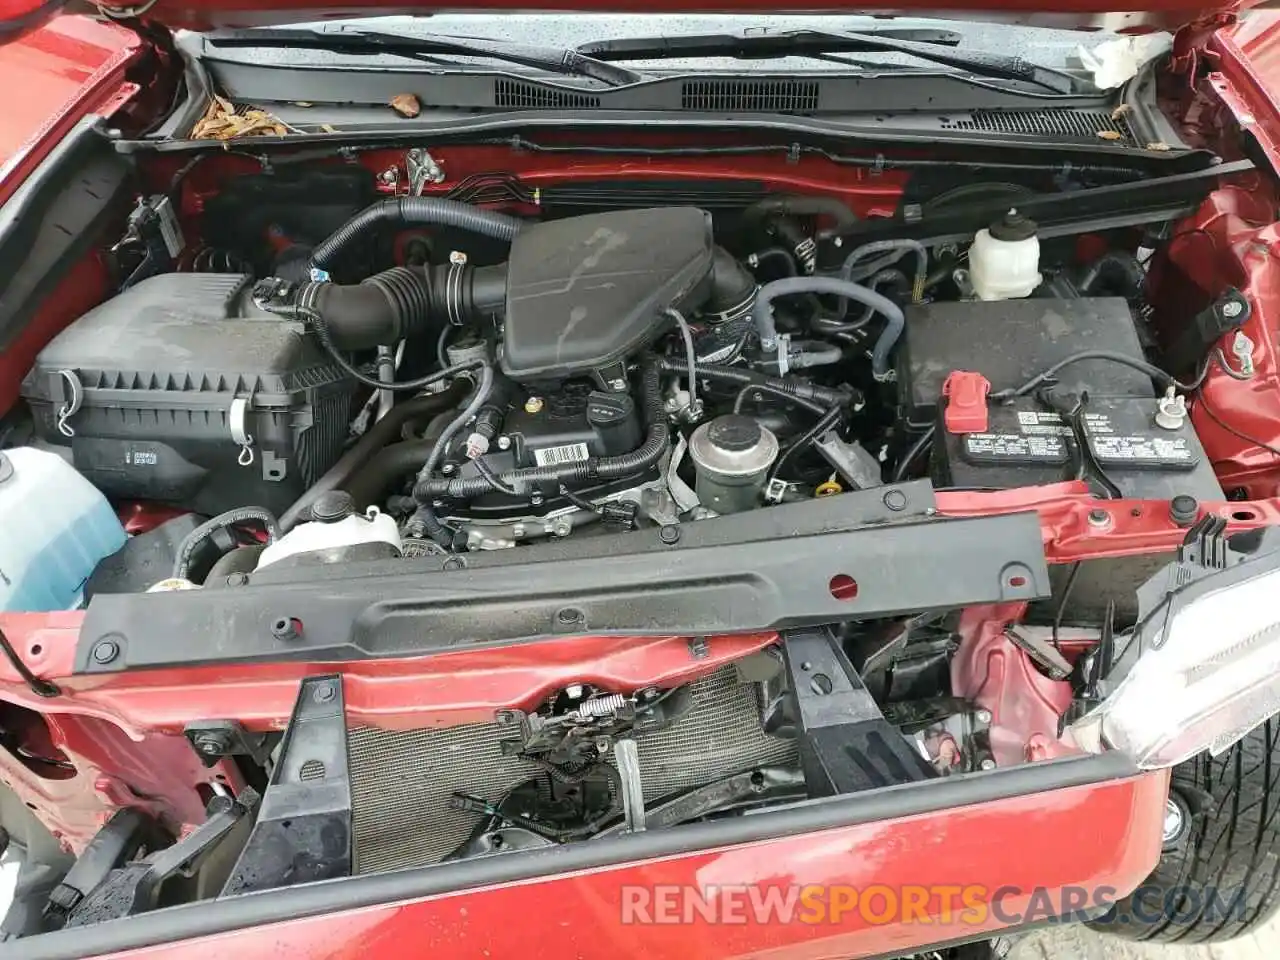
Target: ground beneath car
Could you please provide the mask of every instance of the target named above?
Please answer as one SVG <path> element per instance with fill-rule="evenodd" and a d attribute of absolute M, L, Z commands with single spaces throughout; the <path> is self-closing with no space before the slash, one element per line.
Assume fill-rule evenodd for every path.
<path fill-rule="evenodd" d="M 1223 944 L 1189 947 L 1136 944 L 1099 934 L 1079 925 L 1037 932 L 1018 942 L 1009 955 L 1008 960 L 1267 960 L 1280 956 L 1280 920 L 1274 919 L 1256 934 Z"/>

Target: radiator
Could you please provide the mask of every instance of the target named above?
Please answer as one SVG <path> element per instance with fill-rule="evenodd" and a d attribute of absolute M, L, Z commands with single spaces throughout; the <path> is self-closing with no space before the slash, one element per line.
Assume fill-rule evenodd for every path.
<path fill-rule="evenodd" d="M 465 841 L 481 817 L 449 808 L 449 798 L 458 789 L 496 801 L 520 783 L 541 774 L 537 765 L 499 753 L 499 727 L 490 723 L 443 728 L 392 731 L 360 726 L 349 731 L 350 768 L 353 790 L 356 870 L 365 874 L 435 863 Z M 650 802 L 760 765 L 794 765 L 798 761 L 794 742 L 768 736 L 760 729 L 754 688 L 739 683 L 734 666 L 728 666 L 692 684 L 693 707 L 673 726 L 637 737 L 645 800 Z"/>

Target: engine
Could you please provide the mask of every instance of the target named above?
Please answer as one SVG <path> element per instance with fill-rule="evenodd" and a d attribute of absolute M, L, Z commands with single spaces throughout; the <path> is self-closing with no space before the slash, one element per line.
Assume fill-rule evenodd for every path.
<path fill-rule="evenodd" d="M 172 272 L 141 278 L 69 327 L 43 352 L 23 387 L 43 440 L 71 448 L 77 468 L 111 496 L 164 501 L 209 516 L 259 507 L 273 543 L 232 551 L 216 564 L 212 577 L 269 566 L 513 547 L 528 542 L 690 522 L 925 474 L 941 486 L 992 490 L 1084 478 L 1103 496 L 1215 499 L 1222 495 L 1179 397 L 1159 395 L 1146 372 L 1137 314 L 1142 268 L 1128 254 L 1114 253 L 1085 268 L 1041 262 L 1034 224 L 1011 213 L 966 253 L 889 239 L 845 250 L 786 205 L 768 204 L 768 217 L 748 210 L 725 231 L 711 213 L 693 206 L 609 211 L 534 223 L 446 199 L 398 198 L 374 203 L 301 256 L 294 250 L 267 275 Z M 449 230 L 452 252 L 369 272 L 369 238 L 408 223 Z M 174 572 L 195 576 L 192 557 Z"/>

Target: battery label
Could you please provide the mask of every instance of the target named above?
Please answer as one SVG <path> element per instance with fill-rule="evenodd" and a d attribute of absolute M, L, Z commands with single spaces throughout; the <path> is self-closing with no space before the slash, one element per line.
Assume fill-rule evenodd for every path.
<path fill-rule="evenodd" d="M 1102 465 L 1120 468 L 1190 470 L 1199 463 L 1201 456 L 1188 426 L 1173 431 L 1156 427 L 1153 420 L 1155 401 L 1137 398 L 1120 400 L 1105 398 L 1083 412 L 1083 430 L 1093 457 Z M 1074 458 L 1076 445 L 1072 427 L 1059 413 L 1047 410 L 995 406 L 991 407 L 989 432 L 964 436 L 963 453 L 973 463 L 1009 464 L 1063 464 Z"/>
<path fill-rule="evenodd" d="M 1005 459 L 1027 462 L 1061 463 L 1066 461 L 1068 452 L 1065 439 L 1060 435 L 1052 433 L 987 433 L 965 435 L 965 454 L 973 460 L 998 460 Z"/>
<path fill-rule="evenodd" d="M 1096 435 L 1091 432 L 1088 437 L 1091 450 L 1100 463 L 1132 466 L 1152 465 L 1191 468 L 1198 462 L 1198 456 L 1191 448 L 1186 438 L 1180 436 L 1136 435 L 1111 434 Z"/>

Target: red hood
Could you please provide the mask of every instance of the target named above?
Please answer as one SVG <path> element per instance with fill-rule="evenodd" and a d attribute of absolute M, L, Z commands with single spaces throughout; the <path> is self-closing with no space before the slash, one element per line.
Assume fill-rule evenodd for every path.
<path fill-rule="evenodd" d="M 1262 0 L 1136 0 L 919 0 L 860 0 L 855 4 L 844 0 L 670 0 L 650 0 L 642 6 L 646 12 L 685 13 L 700 12 L 773 14 L 790 11 L 798 13 L 849 13 L 880 12 L 996 20 L 1080 29 L 1105 29 L 1126 33 L 1171 30 L 1193 23 L 1223 22 L 1238 11 L 1258 4 Z M 388 5 L 382 0 L 352 0 L 330 7 L 321 0 L 145 0 L 141 5 L 146 17 L 176 29 L 204 29 L 375 15 L 494 11 L 552 11 L 635 12 L 641 5 L 617 0 L 543 0 L 535 5 L 526 0 L 471 0 L 464 6 Z M 141 9 L 130 0 L 13 0 L 0 0 L 0 35 L 23 33 L 59 12 L 131 11 Z"/>

